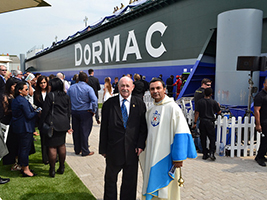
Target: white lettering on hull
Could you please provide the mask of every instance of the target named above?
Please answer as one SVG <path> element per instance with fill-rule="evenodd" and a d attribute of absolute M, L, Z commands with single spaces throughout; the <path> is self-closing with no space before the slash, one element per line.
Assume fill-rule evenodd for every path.
<path fill-rule="evenodd" d="M 89 44 L 85 44 L 84 49 L 81 44 L 77 42 L 74 46 L 75 56 L 75 66 L 80 66 L 84 60 L 85 65 L 89 65 L 92 57 L 92 64 L 103 63 L 101 56 L 103 52 L 103 45 L 101 41 L 97 41 L 92 43 L 92 50 Z M 162 37 L 167 28 L 164 23 L 160 22 L 154 22 L 148 29 L 146 33 L 145 42 L 145 47 L 147 52 L 150 56 L 154 58 L 158 58 L 163 55 L 167 51 L 163 43 L 161 42 L 159 48 L 154 48 L 151 41 L 152 37 L 155 32 L 160 32 Z M 113 38 L 113 43 L 111 44 L 110 38 L 104 38 L 104 55 L 105 57 L 104 62 L 107 63 L 112 62 L 115 55 L 115 61 L 118 62 L 120 61 L 120 35 L 115 35 Z M 134 30 L 129 31 L 123 55 L 122 61 L 127 61 L 128 55 L 134 54 L 137 60 L 141 60 L 142 58 L 139 48 L 138 42 L 136 38 Z"/>

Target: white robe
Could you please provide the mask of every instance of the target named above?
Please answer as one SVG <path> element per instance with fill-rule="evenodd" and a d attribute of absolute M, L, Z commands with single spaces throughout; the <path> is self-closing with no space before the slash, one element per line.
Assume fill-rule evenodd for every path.
<path fill-rule="evenodd" d="M 165 95 L 165 97 L 162 102 L 156 103 L 147 110 L 146 118 L 148 129 L 148 134 L 145 151 L 141 153 L 140 160 L 144 178 L 143 185 L 143 190 L 142 192 L 144 199 L 148 200 L 152 199 L 166 199 L 175 200 L 180 199 L 180 194 L 177 180 L 179 175 L 178 171 L 177 169 L 174 176 L 172 176 L 168 173 L 172 166 L 172 161 L 182 161 L 188 158 L 196 158 L 197 155 L 194 143 L 188 126 L 185 118 L 181 110 L 174 100 Z"/>

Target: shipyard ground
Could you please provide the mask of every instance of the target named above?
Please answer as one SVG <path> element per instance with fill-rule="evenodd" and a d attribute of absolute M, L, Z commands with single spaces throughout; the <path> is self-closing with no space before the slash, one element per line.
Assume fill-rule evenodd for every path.
<path fill-rule="evenodd" d="M 216 155 L 217 158 L 215 162 L 208 160 L 202 160 L 202 154 L 198 154 L 198 159 L 189 159 L 184 162 L 184 166 L 182 169 L 182 176 L 185 182 L 183 187 L 181 189 L 181 200 L 189 200 L 193 199 L 202 200 L 234 200 L 253 200 L 251 199 L 264 200 L 267 198 L 267 167 L 261 167 L 254 161 L 254 157 L 237 158 L 223 157 Z M 95 152 L 95 155 L 84 157 L 75 155 L 73 148 L 72 136 L 67 134 L 66 147 L 67 145 L 67 162 L 77 175 L 93 194 L 97 200 L 103 200 L 105 161 L 103 157 L 98 154 L 98 146 L 100 125 L 97 124 L 94 119 L 93 128 L 89 139 L 90 143 L 90 150 Z M 142 174 L 139 169 L 137 199 L 141 200 Z M 118 179 L 118 184 L 120 184 L 120 176 Z"/>

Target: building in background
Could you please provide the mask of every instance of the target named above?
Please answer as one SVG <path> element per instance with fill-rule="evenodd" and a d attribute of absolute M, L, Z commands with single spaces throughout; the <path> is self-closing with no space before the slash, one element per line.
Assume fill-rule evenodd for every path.
<path fill-rule="evenodd" d="M 17 55 L 1 54 L 0 57 L 0 65 L 3 65 L 7 67 L 8 71 L 17 70 L 19 70 L 24 71 L 22 70 L 21 70 L 21 66 L 19 57 Z"/>

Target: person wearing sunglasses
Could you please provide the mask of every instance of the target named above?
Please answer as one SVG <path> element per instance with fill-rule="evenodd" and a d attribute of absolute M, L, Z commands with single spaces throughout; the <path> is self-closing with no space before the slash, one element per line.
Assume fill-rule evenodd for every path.
<path fill-rule="evenodd" d="M 202 79 L 201 83 L 201 87 L 200 87 L 195 91 L 194 96 L 194 101 L 195 109 L 196 111 L 196 106 L 198 101 L 203 98 L 204 98 L 204 91 L 206 88 L 210 88 L 211 86 L 212 81 L 210 79 L 206 78 L 205 78 L 203 79 Z M 203 150 L 201 145 L 200 138 L 201 137 L 195 137 L 194 140 L 196 147 L 198 151 L 198 153 L 202 153 Z M 200 123 L 199 119 L 197 119 L 196 127 L 197 129 L 193 130 L 197 133 L 194 135 L 200 135 L 199 130 L 199 121 Z"/>
<path fill-rule="evenodd" d="M 7 69 L 4 65 L 0 65 L 0 93 L 1 97 L 3 93 L 4 93 L 5 87 L 5 81 L 6 83 L 5 77 L 7 70 Z"/>
<path fill-rule="evenodd" d="M 22 82 L 17 83 L 16 87 L 15 88 L 15 98 L 12 102 L 11 106 L 12 112 L 12 121 L 13 127 L 17 128 L 12 130 L 17 134 L 17 135 L 19 139 L 19 143 L 18 162 L 22 167 L 22 171 L 23 177 L 32 177 L 36 175 L 33 171 L 29 169 L 29 155 L 31 148 L 31 147 L 33 140 L 33 133 L 35 130 L 35 122 L 38 112 L 35 112 L 35 111 L 31 104 L 26 100 L 25 96 L 29 95 L 28 94 L 28 87 L 26 83 L 21 81 Z"/>
<path fill-rule="evenodd" d="M 6 67 L 2 65 L 0 65 L 0 113 L 0 119 L 1 121 L 4 114 L 3 110 L 4 110 L 2 106 L 2 96 L 4 92 L 5 88 L 5 78 L 4 78 L 7 71 Z M 0 149 L 0 158 L 4 157 L 7 153 L 6 147 L 4 143 L 4 139 L 0 136 L 0 144 L 1 142 Z M 1 178 L 0 176 L 0 184 L 4 184 L 9 182 L 11 180 L 8 178 Z M 1 129 L 1 124 L 0 127 Z"/>

